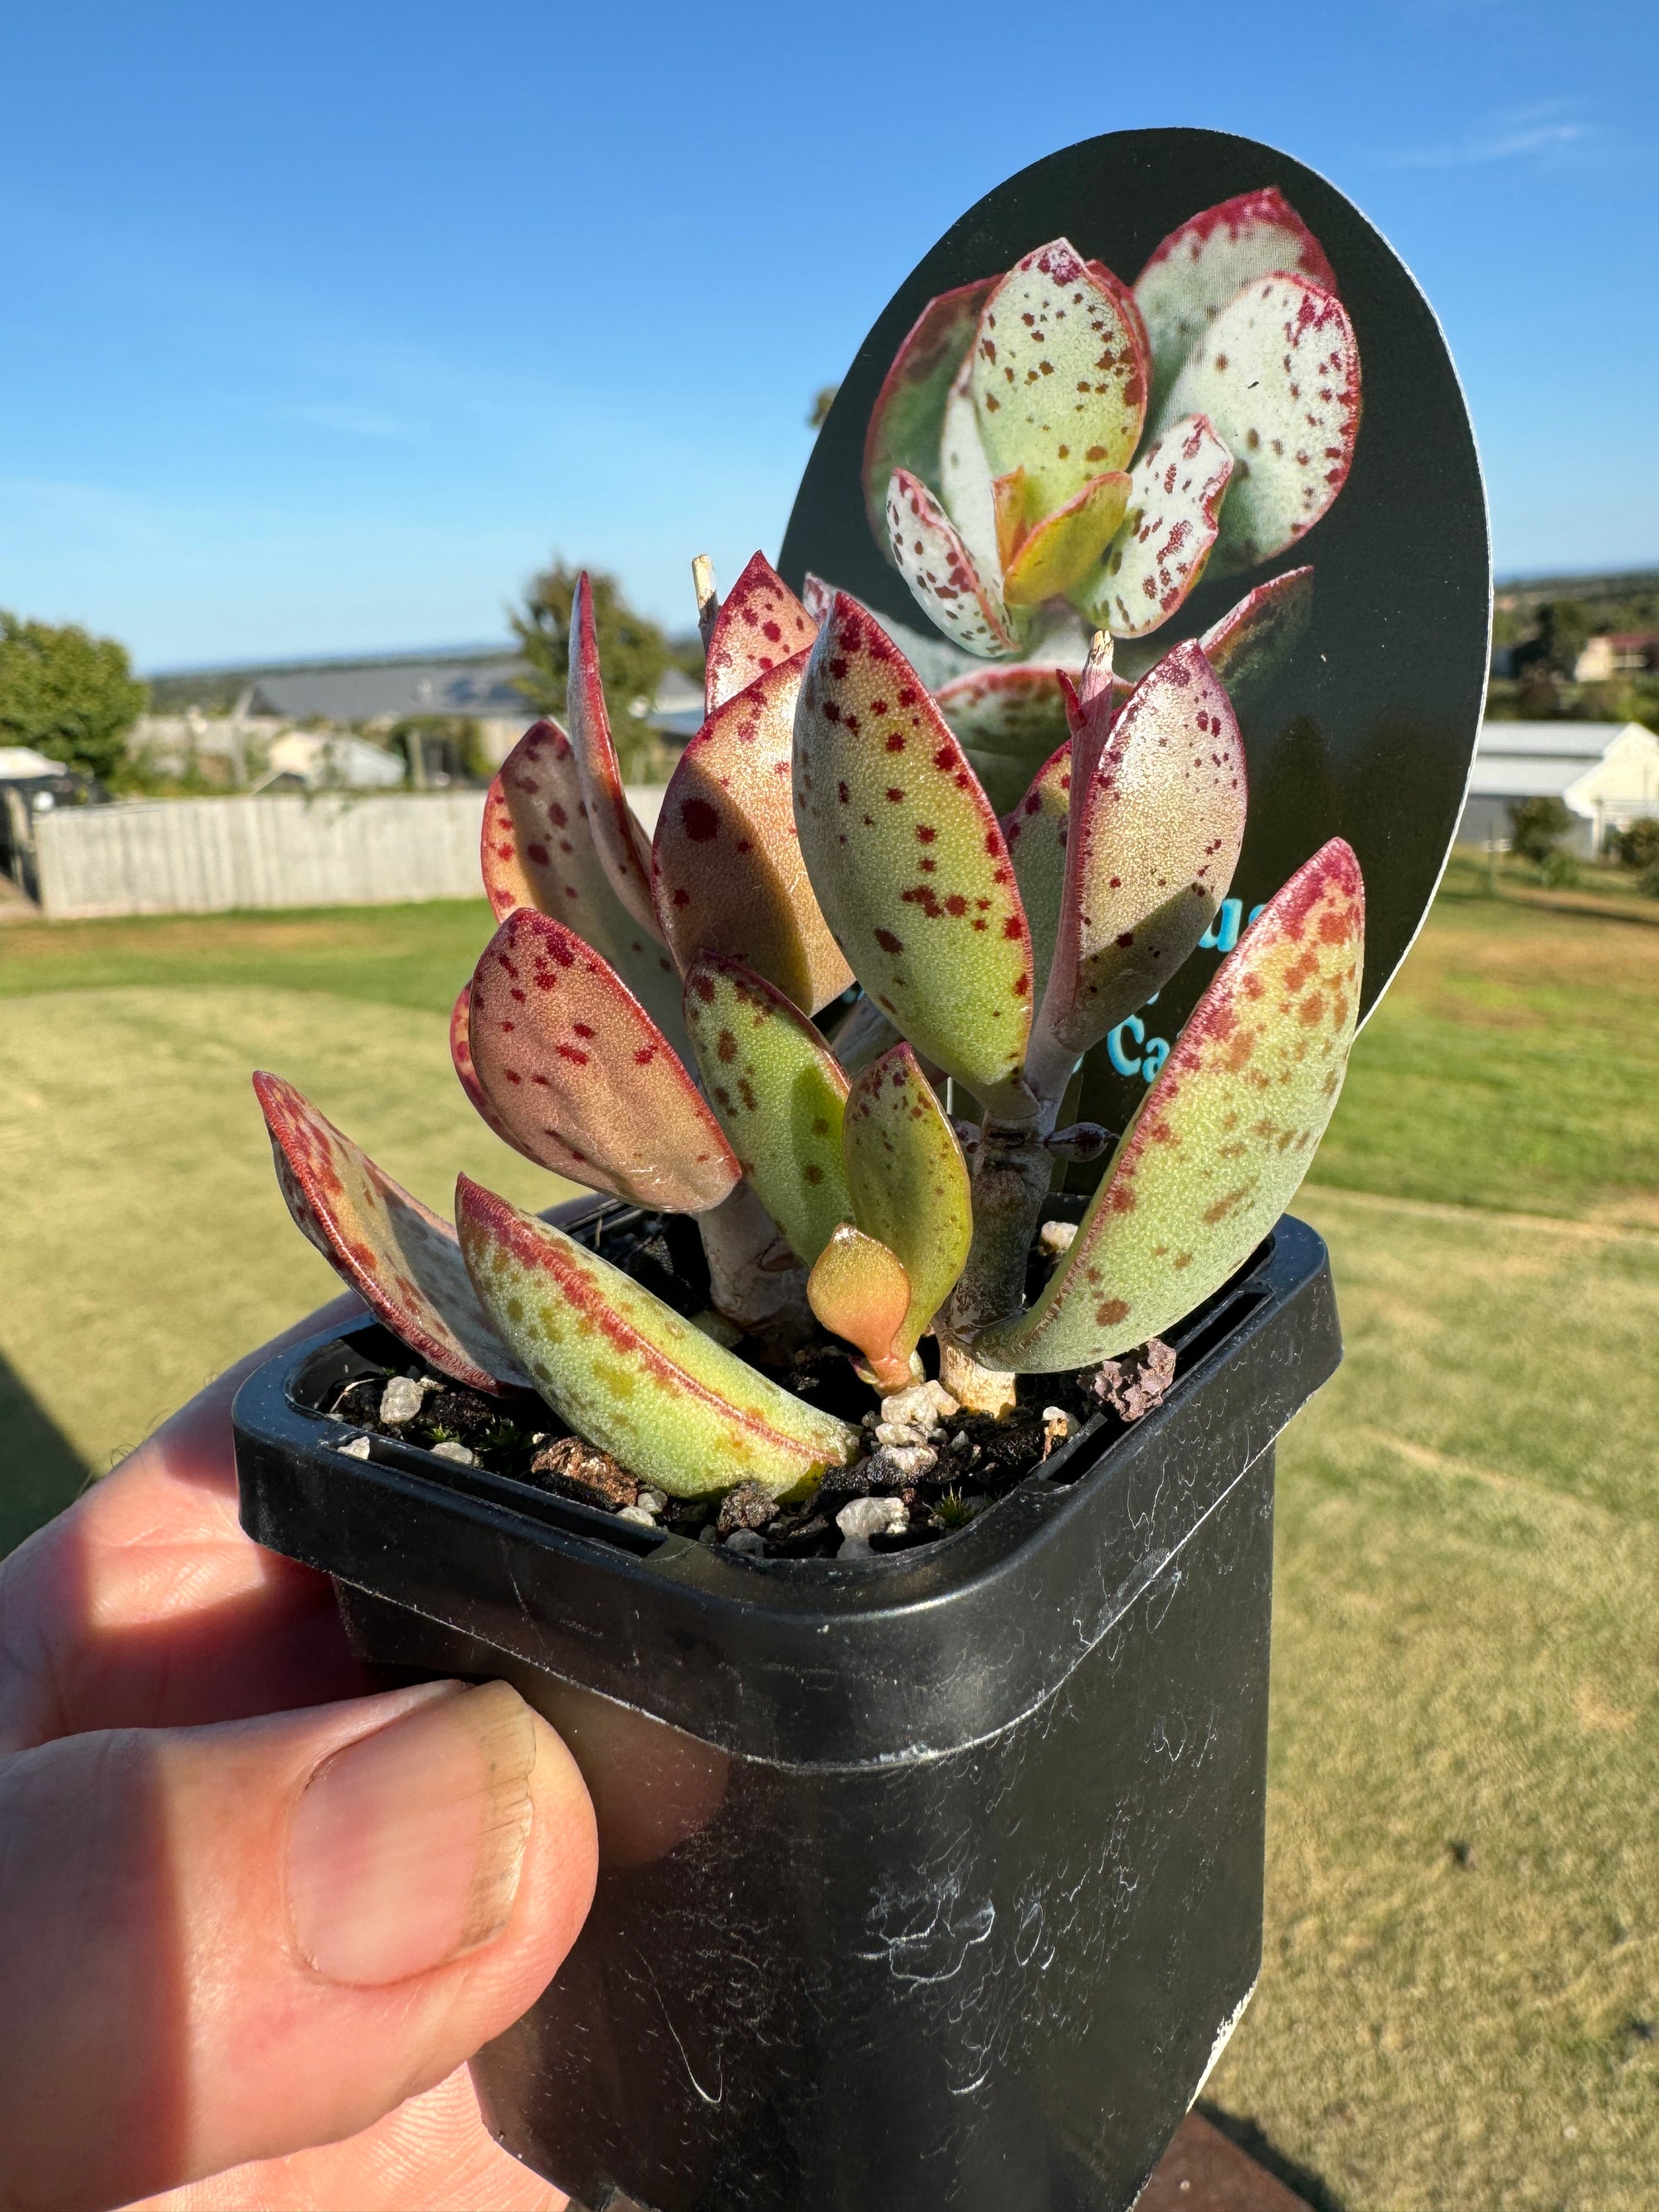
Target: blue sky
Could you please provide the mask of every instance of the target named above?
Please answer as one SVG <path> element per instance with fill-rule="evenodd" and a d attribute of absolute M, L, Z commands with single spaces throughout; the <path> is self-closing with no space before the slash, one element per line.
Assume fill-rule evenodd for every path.
<path fill-rule="evenodd" d="M 706 547 L 728 579 L 757 543 L 775 553 L 809 444 L 803 417 L 918 256 L 982 191 L 1052 148 L 1115 125 L 1197 123 L 1267 138 L 1331 176 L 1393 239 L 1441 313 L 1469 392 L 1488 472 L 1500 571 L 1659 564 L 1658 9 L 1618 0 L 1398 0 L 1121 9 L 826 0 L 771 8 L 287 0 L 281 8 L 40 0 L 8 12 L 7 126 L 0 139 L 0 605 L 121 635 L 143 666 L 493 640 L 525 576 L 553 550 L 617 571 L 638 603 L 680 628 L 690 623 L 689 555 Z"/>

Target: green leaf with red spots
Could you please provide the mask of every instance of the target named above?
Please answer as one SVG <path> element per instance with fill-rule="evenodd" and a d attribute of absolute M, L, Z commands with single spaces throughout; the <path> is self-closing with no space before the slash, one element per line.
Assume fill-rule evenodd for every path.
<path fill-rule="evenodd" d="M 937 483 L 945 407 L 952 383 L 973 343 L 981 308 L 995 280 L 987 277 L 930 300 L 902 344 L 886 375 L 869 417 L 863 465 L 863 483 L 871 526 L 878 541 L 884 543 L 884 517 L 890 480 L 896 467 Z"/>
<path fill-rule="evenodd" d="M 573 605 L 567 714 L 569 739 L 577 763 L 591 837 L 614 892 L 628 913 L 653 937 L 659 932 L 651 892 L 649 844 L 628 802 L 611 733 L 603 686 L 589 580 L 585 571 L 580 578 Z"/>
<path fill-rule="evenodd" d="M 1015 808 L 1055 747 L 1070 741 L 1058 668 L 1018 662 L 975 671 L 951 680 L 934 694 L 936 704 L 959 740 L 993 806 L 1004 816 Z"/>
<path fill-rule="evenodd" d="M 1277 270 L 1297 272 L 1332 294 L 1338 290 L 1336 278 L 1317 240 L 1276 188 L 1269 187 L 1236 197 L 1191 217 L 1157 246 L 1134 286 L 1152 349 L 1155 406 L 1161 401 L 1188 355 L 1218 315 L 1248 283 Z"/>
<path fill-rule="evenodd" d="M 1222 500 L 1233 470 L 1232 457 L 1204 416 L 1184 417 L 1153 441 L 1132 471 L 1127 512 L 1097 572 L 1071 596 L 1089 622 L 1122 637 L 1139 636 L 1156 629 L 1176 611 L 1199 580 L 1218 535 Z"/>
<path fill-rule="evenodd" d="M 1219 574 L 1274 557 L 1297 541 L 1327 512 L 1345 483 L 1351 467 L 1360 416 L 1360 364 L 1352 326 L 1340 301 L 1303 276 L 1278 272 L 1252 282 L 1221 312 L 1183 366 L 1165 404 L 1160 427 L 1189 415 L 1204 414 L 1234 458 L 1234 472 L 1224 500 L 1214 562 Z"/>
<path fill-rule="evenodd" d="M 1138 333 L 1119 299 L 1062 238 L 1027 255 L 1000 282 L 982 308 L 972 358 L 970 384 L 984 449 L 994 476 L 1024 467 L 1035 514 L 1048 514 L 1072 499 L 1096 476 L 1127 469 L 1139 441 L 1147 398 Z"/>
<path fill-rule="evenodd" d="M 574 931 L 609 962 L 670 1037 L 678 1040 L 679 978 L 656 933 L 645 931 L 618 898 L 594 842 L 579 767 L 569 741 L 556 722 L 542 720 L 530 728 L 508 756 L 486 795 L 480 850 L 484 886 L 498 921 L 520 905 L 550 915 Z"/>
<path fill-rule="evenodd" d="M 1019 1076 L 1030 1021 L 1030 943 L 1002 830 L 957 741 L 914 670 L 872 617 L 848 596 L 838 593 L 810 659 L 794 722 L 794 803 L 802 853 L 826 919 L 862 987 L 927 1060 L 968 1085 L 990 1110 L 1020 1119 L 1030 1108 Z"/>
<path fill-rule="evenodd" d="M 1068 832 L 1073 764 L 1070 736 L 1044 762 L 1018 805 L 1007 816 L 1003 825 L 1031 937 L 1035 998 L 1040 1007 L 1051 970 L 1065 890 L 1065 859 Z"/>
<path fill-rule="evenodd" d="M 467 1277 L 453 1228 L 396 1183 L 287 1081 L 261 1070 L 252 1079 L 270 1135 L 279 1186 L 296 1225 L 392 1331 L 432 1366 L 472 1388 L 493 1393 L 527 1380 L 480 1307 Z"/>
<path fill-rule="evenodd" d="M 937 473 L 913 471 L 923 480 L 936 484 L 939 500 L 975 568 L 999 604 L 1001 567 L 998 520 L 999 492 L 982 443 L 968 380 L 969 362 L 966 359 L 946 401 Z"/>
<path fill-rule="evenodd" d="M 947 1299 L 965 1264 L 974 1230 L 969 1176 L 958 1139 L 908 1044 L 901 1042 L 858 1076 L 847 1099 L 844 1139 L 847 1177 L 856 1226 L 896 1255 L 908 1278 L 908 1304 L 893 1347 L 905 1361 Z"/>
<path fill-rule="evenodd" d="M 685 1021 L 709 1098 L 747 1181 L 798 1256 L 810 1267 L 837 1224 L 853 1212 L 842 1163 L 842 1124 L 848 1080 L 817 1030 L 779 990 L 737 960 L 710 957 L 696 962 L 685 978 Z"/>
<path fill-rule="evenodd" d="M 895 1390 L 910 1382 L 912 1375 L 904 1334 L 912 1301 L 910 1284 L 903 1264 L 887 1246 L 846 1222 L 837 1226 L 807 1279 L 807 1297 L 814 1314 L 826 1329 L 860 1349 L 878 1386 Z"/>
<path fill-rule="evenodd" d="M 817 625 L 760 551 L 757 551 L 720 607 L 708 645 L 705 666 L 706 709 L 712 717 L 717 708 L 761 676 L 810 649 Z"/>
<path fill-rule="evenodd" d="M 1065 884 L 1053 962 L 1028 1056 L 1028 1079 L 1044 1096 L 1057 1098 L 1083 1053 L 1170 981 L 1211 924 L 1236 867 L 1245 819 L 1246 771 L 1242 738 L 1229 699 L 1195 643 L 1180 645 L 1149 673 L 1114 720 L 1109 684 L 1081 712 L 1075 730 Z"/>
<path fill-rule="evenodd" d="M 556 1171 L 616 1196 L 669 1211 L 698 1212 L 719 1204 L 738 1180 L 738 1168 L 720 1127 L 673 1048 L 608 963 L 563 925 L 530 908 L 519 908 L 505 919 L 479 960 L 471 985 L 470 1042 L 476 1078 L 507 1140 Z"/>
<path fill-rule="evenodd" d="M 817 902 L 802 858 L 794 820 L 790 780 L 794 710 L 806 658 L 804 652 L 760 676 L 711 714 L 676 766 L 659 815 L 653 852 L 653 886 L 663 936 L 684 970 L 706 951 L 741 958 L 809 1013 L 813 1013 L 844 992 L 852 977 Z"/>
<path fill-rule="evenodd" d="M 1004 565 L 1003 593 L 1008 606 L 1034 608 L 1048 599 L 1073 591 L 1098 564 L 1123 520 L 1130 495 L 1131 477 L 1120 471 L 1092 477 L 1077 494 L 1029 527 Z"/>
<path fill-rule="evenodd" d="M 1199 642 L 1237 707 L 1273 677 L 1304 633 L 1310 620 L 1315 570 L 1311 565 L 1291 569 L 1252 590 L 1203 635 Z"/>
<path fill-rule="evenodd" d="M 1339 838 L 1325 845 L 1270 902 L 1219 968 L 1118 1147 L 1070 1249 L 1030 1311 L 981 1334 L 972 1346 L 975 1358 L 996 1366 L 1047 1372 L 1091 1364 L 1160 1335 L 1226 1281 L 1272 1228 L 1299 1186 L 1336 1103 L 1356 1025 L 1364 954 L 1364 885 L 1352 850 Z"/>
<path fill-rule="evenodd" d="M 900 469 L 892 474 L 886 508 L 887 538 L 891 556 L 916 600 L 937 626 L 966 650 L 987 659 L 1011 654 L 1019 647 L 1020 632 L 1002 600 L 992 570 L 982 569 L 943 507 L 919 478 Z"/>
<path fill-rule="evenodd" d="M 829 1468 L 848 1463 L 857 1453 L 860 1432 L 781 1389 L 706 1335 L 627 1275 L 560 1231 L 461 1176 L 456 1197 L 461 1249 L 479 1299 L 548 1402 L 574 1431 L 671 1495 L 695 1496 L 756 1481 L 781 1497 L 811 1493 Z"/>

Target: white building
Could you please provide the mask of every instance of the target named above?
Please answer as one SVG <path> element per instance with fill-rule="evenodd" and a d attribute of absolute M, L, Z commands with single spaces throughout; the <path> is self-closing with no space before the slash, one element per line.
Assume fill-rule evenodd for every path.
<path fill-rule="evenodd" d="M 1456 837 L 1463 843 L 1508 842 L 1510 833 L 1509 806 L 1522 799 L 1558 798 L 1577 821 L 1564 846 L 1582 856 L 1602 852 L 1609 832 L 1644 817 L 1659 818 L 1659 738 L 1643 724 L 1577 721 L 1487 721 L 1482 722 L 1469 788 Z"/>

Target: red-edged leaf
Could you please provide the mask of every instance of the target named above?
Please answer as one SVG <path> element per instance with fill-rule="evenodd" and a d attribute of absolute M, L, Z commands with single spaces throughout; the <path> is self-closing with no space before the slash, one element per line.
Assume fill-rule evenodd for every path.
<path fill-rule="evenodd" d="M 1000 603 L 1002 508 L 1011 483 L 1018 479 L 1021 496 L 1016 535 L 1022 533 L 1027 523 L 1024 510 L 1024 480 L 1021 471 L 995 481 L 980 436 L 977 417 L 967 379 L 970 362 L 966 359 L 946 401 L 936 482 L 940 503 L 993 599 Z"/>
<path fill-rule="evenodd" d="M 1332 294 L 1338 290 L 1337 280 L 1317 240 L 1275 187 L 1245 193 L 1203 211 L 1177 228 L 1155 249 L 1134 286 L 1152 344 L 1155 405 L 1170 387 L 1186 357 L 1223 308 L 1250 282 L 1279 270 L 1298 273 Z"/>
<path fill-rule="evenodd" d="M 1268 678 L 1305 631 L 1311 612 L 1315 568 L 1310 565 L 1290 570 L 1251 591 L 1204 634 L 1200 641 L 1206 657 L 1237 704 L 1243 693 Z"/>
<path fill-rule="evenodd" d="M 950 517 L 920 479 L 900 469 L 890 479 L 886 510 L 888 543 L 896 563 L 915 599 L 933 622 L 965 649 L 988 659 L 1018 651 L 1019 636 L 994 585 L 985 580 Z"/>
<path fill-rule="evenodd" d="M 934 694 L 935 702 L 961 744 L 993 806 L 1004 816 L 1018 805 L 1034 777 L 1055 746 L 1069 739 L 1058 668 L 1024 662 L 977 670 L 952 680 Z"/>
<path fill-rule="evenodd" d="M 1068 833 L 1073 748 L 1069 736 L 1042 764 L 1018 805 L 1006 816 L 1003 826 L 1031 938 L 1036 1001 L 1040 1007 L 1051 969 L 1065 889 L 1065 855 Z"/>
<path fill-rule="evenodd" d="M 712 716 L 718 708 L 762 675 L 810 648 L 818 626 L 759 550 L 751 558 L 729 594 L 720 605 L 708 642 L 705 668 L 706 711 Z"/>
<path fill-rule="evenodd" d="M 696 1495 L 754 1480 L 782 1495 L 810 1492 L 829 1467 L 847 1463 L 858 1450 L 859 1432 L 774 1383 L 613 1266 L 565 1235 L 461 1176 L 456 1206 L 462 1249 L 477 1296 L 518 1352 L 538 1390 L 579 1435 L 616 1456 L 628 1469 L 675 1495 Z"/>
<path fill-rule="evenodd" d="M 471 982 L 470 1040 L 477 1080 L 517 1147 L 561 1173 L 611 1194 L 670 1211 L 697 1212 L 720 1203 L 737 1181 L 738 1168 L 715 1121 L 672 1046 L 608 963 L 563 925 L 530 908 L 519 908 L 503 921 L 481 957 Z"/>
<path fill-rule="evenodd" d="M 1081 1054 L 1168 981 L 1211 924 L 1235 869 L 1244 827 L 1246 781 L 1243 746 L 1230 701 L 1195 643 L 1181 644 L 1142 681 L 1114 722 L 1107 689 L 1089 707 L 1074 743 L 1066 879 L 1054 957 L 1028 1060 L 1028 1079 L 1042 1095 L 1058 1098 Z"/>
<path fill-rule="evenodd" d="M 526 732 L 505 762 L 486 795 L 481 845 L 484 886 L 498 921 L 520 905 L 550 915 L 572 929 L 613 966 L 672 1040 L 678 1038 L 679 980 L 655 930 L 646 932 L 617 897 L 594 841 L 578 763 L 568 739 L 556 722 L 543 720 Z"/>
<path fill-rule="evenodd" d="M 709 1097 L 749 1183 L 798 1256 L 810 1267 L 839 1221 L 853 1212 L 842 1162 L 842 1128 L 848 1079 L 815 1027 L 783 994 L 738 961 L 707 957 L 692 965 L 686 978 L 685 1021 Z"/>
<path fill-rule="evenodd" d="M 493 1133 L 523 1156 L 537 1160 L 538 1164 L 547 1164 L 521 1144 L 507 1123 L 499 1115 L 483 1088 L 472 1060 L 470 1035 L 471 986 L 470 982 L 463 986 L 453 1007 L 449 1026 L 449 1040 L 453 1065 L 463 1089 L 471 1104 Z M 579 1169 L 574 1179 L 582 1180 Z"/>
<path fill-rule="evenodd" d="M 1139 441 L 1147 398 L 1137 333 L 1119 300 L 1062 238 L 1027 255 L 1003 278 L 984 304 L 972 359 L 970 383 L 984 450 L 994 476 L 1024 466 L 1030 483 L 1034 514 L 1049 514 L 1073 497 L 1092 477 L 1127 468 Z"/>
<path fill-rule="evenodd" d="M 794 725 L 794 803 L 803 854 L 823 913 L 861 985 L 927 1060 L 966 1084 L 990 1109 L 1020 1115 L 1030 1107 L 1018 1078 L 1030 1018 L 1030 944 L 1001 829 L 959 745 L 914 670 L 874 619 L 846 594 L 838 594 L 809 661 Z"/>
<path fill-rule="evenodd" d="M 1224 501 L 1215 561 L 1221 574 L 1273 557 L 1297 540 L 1329 508 L 1349 474 L 1360 416 L 1360 364 L 1352 326 L 1340 301 L 1302 276 L 1274 273 L 1246 287 L 1216 318 L 1181 370 L 1165 404 L 1164 420 L 1204 413 L 1234 457 L 1235 469 Z"/>
<path fill-rule="evenodd" d="M 1156 629 L 1176 611 L 1199 580 L 1218 534 L 1222 499 L 1233 470 L 1232 457 L 1205 417 L 1183 417 L 1153 441 L 1132 472 L 1126 514 L 1098 571 L 1072 595 L 1085 618 L 1121 637 L 1139 636 Z"/>
<path fill-rule="evenodd" d="M 803 578 L 802 601 L 804 610 L 816 628 L 820 627 L 828 616 L 834 597 L 834 588 L 814 573 L 808 571 Z"/>
<path fill-rule="evenodd" d="M 1364 886 L 1352 850 L 1338 838 L 1316 854 L 1269 903 L 1219 968 L 1118 1147 L 1070 1249 L 1031 1310 L 981 1334 L 972 1350 L 987 1364 L 1046 1372 L 1091 1364 L 1162 1334 L 1228 1279 L 1273 1225 L 1299 1185 L 1337 1101 L 1356 1024 L 1364 953 Z"/>
<path fill-rule="evenodd" d="M 793 814 L 790 779 L 794 710 L 807 656 L 804 652 L 760 676 L 711 714 L 676 766 L 659 815 L 653 853 L 653 886 L 663 936 L 683 970 L 705 952 L 741 959 L 785 993 L 805 1014 L 814 1013 L 845 990 L 852 976 L 817 903 L 801 855 Z"/>
<path fill-rule="evenodd" d="M 262 1070 L 252 1079 L 270 1135 L 280 1188 L 295 1224 L 388 1328 L 434 1368 L 473 1388 L 494 1393 L 528 1380 L 479 1307 L 468 1279 L 453 1228 L 397 1184 L 288 1082 Z"/>
<path fill-rule="evenodd" d="M 1151 392 L 1152 383 L 1152 350 L 1146 321 L 1133 290 L 1103 262 L 1092 259 L 1086 264 L 1089 271 L 1116 302 L 1135 348 L 1144 391 Z"/>
<path fill-rule="evenodd" d="M 579 581 L 573 608 L 567 722 L 587 809 L 589 830 L 616 896 L 635 921 L 654 937 L 658 927 L 651 896 L 649 844 L 628 802 L 610 727 L 593 619 L 591 585 L 585 571 Z"/>
<path fill-rule="evenodd" d="M 1036 607 L 1047 599 L 1072 591 L 1098 563 L 1123 519 L 1131 493 L 1131 477 L 1121 471 L 1092 477 L 1081 490 L 1027 530 L 1013 556 L 1004 563 L 1003 594 L 1009 607 Z"/>
<path fill-rule="evenodd" d="M 981 307 L 996 279 L 987 277 L 930 300 L 902 343 L 878 395 L 869 419 L 863 465 L 863 481 L 871 526 L 879 543 L 886 543 L 884 519 L 889 483 L 896 467 L 936 482 L 945 404 L 953 380 L 973 341 Z"/>

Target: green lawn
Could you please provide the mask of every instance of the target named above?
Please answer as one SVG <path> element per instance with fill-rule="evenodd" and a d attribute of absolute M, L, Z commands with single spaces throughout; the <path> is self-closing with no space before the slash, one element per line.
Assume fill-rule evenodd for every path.
<path fill-rule="evenodd" d="M 1659 929 L 1486 898 L 1479 869 L 1458 867 L 1402 975 L 1357 1048 L 1350 1084 L 1299 1206 L 1331 1243 L 1349 1351 L 1345 1366 L 1281 1444 L 1267 1943 L 1262 1984 L 1208 2091 L 1352 2212 L 1493 2207 L 1644 2212 L 1659 2193 Z M 443 1017 L 489 925 L 483 905 L 9 927 L 0 933 L 0 1547 L 236 1352 L 326 1292 L 332 1278 L 288 1224 L 246 1076 L 255 1063 L 289 1073 L 422 1195 L 443 1206 L 458 1166 L 542 1204 L 557 1188 L 483 1130 L 447 1073 Z"/>

